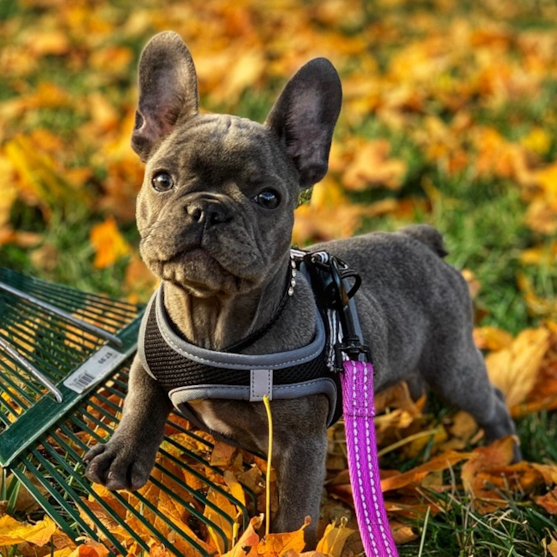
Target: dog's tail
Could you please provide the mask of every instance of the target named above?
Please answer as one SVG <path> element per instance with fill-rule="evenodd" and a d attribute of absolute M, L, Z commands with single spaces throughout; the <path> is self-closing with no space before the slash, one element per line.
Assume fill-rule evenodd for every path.
<path fill-rule="evenodd" d="M 442 258 L 448 255 L 448 251 L 445 249 L 443 237 L 439 231 L 430 225 L 422 224 L 408 226 L 401 230 L 402 233 L 412 237 L 424 244 L 434 251 L 438 255 Z"/>

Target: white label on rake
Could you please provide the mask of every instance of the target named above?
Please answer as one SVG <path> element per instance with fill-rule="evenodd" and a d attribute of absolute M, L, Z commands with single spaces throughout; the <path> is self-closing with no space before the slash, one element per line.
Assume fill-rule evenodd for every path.
<path fill-rule="evenodd" d="M 66 387 L 78 393 L 81 393 L 92 385 L 100 381 L 125 359 L 126 355 L 108 346 L 104 346 L 65 380 L 63 383 Z"/>

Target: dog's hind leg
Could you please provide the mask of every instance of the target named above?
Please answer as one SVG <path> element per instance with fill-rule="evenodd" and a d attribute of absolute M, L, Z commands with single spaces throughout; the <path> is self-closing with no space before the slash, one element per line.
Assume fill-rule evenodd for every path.
<path fill-rule="evenodd" d="M 422 374 L 432 389 L 449 402 L 472 415 L 485 433 L 486 442 L 488 443 L 509 435 L 517 436 L 515 426 L 504 400 L 503 394 L 490 383 L 482 354 L 474 345 L 471 338 L 458 344 L 457 349 L 440 351 L 437 347 L 435 354 L 429 354 L 421 366 Z M 522 459 L 520 450 L 517 443 L 514 453 L 514 460 L 518 461 Z"/>

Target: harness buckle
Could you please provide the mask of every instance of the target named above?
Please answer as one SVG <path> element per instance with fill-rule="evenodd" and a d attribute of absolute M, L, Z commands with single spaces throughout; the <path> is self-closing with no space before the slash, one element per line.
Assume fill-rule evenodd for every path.
<path fill-rule="evenodd" d="M 329 262 L 330 272 L 332 280 L 333 291 L 330 293 L 334 296 L 332 305 L 337 311 L 340 321 L 343 335 L 342 342 L 335 345 L 335 350 L 338 368 L 343 369 L 344 354 L 349 360 L 371 362 L 371 351 L 369 347 L 362 342 L 361 330 L 355 306 L 352 298 L 355 293 L 361 284 L 361 277 L 355 273 L 346 274 L 343 278 L 340 268 L 341 264 L 347 269 L 346 265 L 335 257 L 331 256 Z M 349 276 L 355 278 L 355 283 L 347 292 L 345 281 Z"/>

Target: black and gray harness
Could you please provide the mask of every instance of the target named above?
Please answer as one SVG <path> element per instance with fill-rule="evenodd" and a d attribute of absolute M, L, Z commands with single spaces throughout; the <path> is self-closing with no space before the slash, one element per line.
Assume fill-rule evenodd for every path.
<path fill-rule="evenodd" d="M 333 424 L 342 415 L 342 400 L 338 373 L 339 319 L 343 322 L 343 315 L 323 301 L 340 295 L 335 289 L 335 277 L 330 278 L 330 265 L 322 262 L 329 255 L 319 251 L 317 255 L 293 250 L 293 258 L 299 270 L 305 274 L 312 286 L 317 303 L 316 330 L 312 341 L 306 346 L 293 350 L 270 354 L 252 355 L 208 350 L 192 344 L 182 337 L 173 324 L 164 306 L 164 291 L 162 285 L 153 295 L 148 305 L 140 329 L 138 354 L 146 371 L 161 384 L 168 394 L 174 406 L 196 425 L 203 428 L 189 404 L 201 399 L 220 399 L 254 401 L 262 401 L 265 394 L 271 399 L 292 399 L 317 394 L 326 395 L 329 401 L 328 425 Z M 346 299 L 347 303 L 359 285 L 359 277 L 343 268 L 344 275 L 358 278 Z M 338 274 L 336 287 L 346 293 L 343 287 L 341 273 L 335 264 Z"/>

